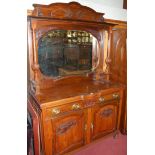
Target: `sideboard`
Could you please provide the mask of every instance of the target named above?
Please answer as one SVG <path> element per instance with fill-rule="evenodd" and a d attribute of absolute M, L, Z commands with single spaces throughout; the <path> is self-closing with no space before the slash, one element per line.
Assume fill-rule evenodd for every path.
<path fill-rule="evenodd" d="M 114 137 L 119 133 L 121 126 L 121 122 L 123 115 L 122 111 L 125 86 L 119 82 L 111 80 L 112 75 L 111 68 L 112 61 L 111 57 L 112 53 L 112 32 L 113 28 L 116 24 L 104 21 L 103 13 L 99 13 L 88 7 L 75 2 L 71 2 L 69 3 L 55 3 L 48 5 L 34 4 L 34 10 L 28 12 L 28 86 L 28 111 L 32 119 L 32 126 L 34 134 L 34 145 L 35 155 L 62 155 L 92 142 L 99 138 L 112 133 Z"/>

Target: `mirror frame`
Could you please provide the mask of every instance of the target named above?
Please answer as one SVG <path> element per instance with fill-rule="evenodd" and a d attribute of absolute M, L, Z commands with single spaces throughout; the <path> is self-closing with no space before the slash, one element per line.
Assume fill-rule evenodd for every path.
<path fill-rule="evenodd" d="M 30 88 L 34 94 L 40 94 L 40 90 L 55 86 L 61 84 L 68 84 L 72 78 L 75 81 L 92 79 L 99 80 L 103 79 L 103 75 L 107 75 L 107 80 L 110 73 L 110 54 L 111 46 L 110 44 L 112 28 L 115 24 L 108 23 L 104 22 L 104 18 L 103 17 L 104 13 L 99 13 L 88 7 L 82 5 L 76 2 L 72 2 L 68 3 L 55 3 L 48 5 L 33 4 L 34 10 L 28 12 L 28 46 L 29 68 L 29 74 Z M 92 34 L 96 38 L 98 42 L 98 46 L 92 50 L 96 50 L 98 62 L 96 67 L 94 68 L 92 73 L 84 75 L 74 76 L 69 76 L 55 79 L 44 75 L 41 73 L 38 62 L 38 42 L 41 37 L 46 33 L 51 30 L 56 30 L 54 29 L 71 30 L 79 30 L 88 32 Z M 95 61 L 94 59 L 91 64 L 94 65 Z"/>

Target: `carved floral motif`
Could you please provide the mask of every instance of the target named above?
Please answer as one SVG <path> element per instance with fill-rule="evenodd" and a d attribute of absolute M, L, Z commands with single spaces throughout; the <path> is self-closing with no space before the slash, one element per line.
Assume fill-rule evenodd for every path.
<path fill-rule="evenodd" d="M 103 13 L 99 13 L 92 9 L 88 7 L 80 5 L 79 3 L 75 2 L 71 2 L 69 3 L 54 3 L 50 5 L 41 5 L 35 4 L 33 5 L 35 9 L 34 8 L 33 15 L 34 16 L 47 17 L 52 18 L 65 19 L 63 18 L 67 19 L 82 20 L 86 20 L 98 22 L 103 22 L 104 20 L 103 15 L 105 14 Z"/>
<path fill-rule="evenodd" d="M 76 120 L 72 120 L 67 122 L 66 122 L 60 125 L 56 130 L 56 134 L 63 134 L 69 129 L 77 124 Z"/>
<path fill-rule="evenodd" d="M 105 117 L 107 117 L 111 115 L 113 111 L 112 109 L 107 109 L 105 110 L 101 112 L 100 111 L 100 116 Z"/>
<path fill-rule="evenodd" d="M 91 100 L 87 100 L 87 102 L 85 104 L 85 108 L 94 106 L 96 102 Z"/>

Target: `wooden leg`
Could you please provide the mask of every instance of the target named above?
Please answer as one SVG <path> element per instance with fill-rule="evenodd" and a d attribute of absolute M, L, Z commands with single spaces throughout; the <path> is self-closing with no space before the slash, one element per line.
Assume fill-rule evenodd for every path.
<path fill-rule="evenodd" d="M 113 138 L 116 139 L 119 135 L 119 131 L 117 129 L 114 133 Z"/>

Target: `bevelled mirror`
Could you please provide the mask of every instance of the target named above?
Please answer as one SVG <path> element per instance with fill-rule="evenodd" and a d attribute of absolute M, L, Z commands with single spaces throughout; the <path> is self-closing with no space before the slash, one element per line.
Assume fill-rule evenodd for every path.
<path fill-rule="evenodd" d="M 41 72 L 45 75 L 47 76 L 56 77 L 60 77 L 72 75 L 79 75 L 91 72 L 93 67 L 92 60 L 93 55 L 94 57 L 93 50 L 94 42 L 98 42 L 96 41 L 98 40 L 89 33 L 85 31 L 75 30 L 51 30 L 40 38 L 38 46 L 38 60 Z"/>

